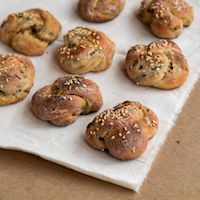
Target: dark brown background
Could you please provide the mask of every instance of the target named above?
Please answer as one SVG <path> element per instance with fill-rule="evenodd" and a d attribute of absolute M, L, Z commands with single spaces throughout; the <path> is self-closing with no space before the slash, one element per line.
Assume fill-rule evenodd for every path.
<path fill-rule="evenodd" d="M 93 200 L 100 200 L 104 199 L 109 200 L 180 200 L 200 200 L 200 111 L 200 82 L 198 82 L 182 112 L 175 126 L 161 150 L 139 194 L 134 193 L 133 191 L 83 175 L 31 155 L 19 152 L 6 150 L 0 150 L 0 200 L 78 200 L 82 199 Z"/>

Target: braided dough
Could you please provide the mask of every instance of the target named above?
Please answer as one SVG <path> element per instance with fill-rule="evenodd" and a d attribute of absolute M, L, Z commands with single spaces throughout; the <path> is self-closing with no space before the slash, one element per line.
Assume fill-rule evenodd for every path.
<path fill-rule="evenodd" d="M 35 73 L 34 68 L 32 63 L 29 59 L 22 56 L 8 54 L 10 55 L 0 55 L 0 106 L 5 105 L 12 104 L 22 100 L 27 96 L 33 84 L 34 76 Z"/>
<path fill-rule="evenodd" d="M 88 21 L 93 22 L 105 22 L 113 19 L 118 16 L 123 9 L 125 4 L 125 0 L 80 0 L 78 4 L 78 13 L 81 18 Z"/>
<path fill-rule="evenodd" d="M 146 24 L 150 24 L 150 27 L 153 34 L 161 38 L 166 38 L 170 39 L 175 38 L 179 36 L 183 27 L 184 26 L 188 26 L 192 23 L 194 16 L 193 8 L 187 3 L 183 0 L 143 0 L 140 9 L 139 16 L 142 22 Z"/>
<path fill-rule="evenodd" d="M 0 37 L 1 41 L 7 44 L 14 50 L 20 53 L 31 56 L 43 54 L 45 50 L 50 43 L 57 38 L 61 30 L 61 26 L 54 16 L 47 11 L 39 9 L 31 9 L 26 11 L 9 15 L 6 19 L 1 26 L 0 31 Z"/>
<path fill-rule="evenodd" d="M 97 72 L 102 71 L 106 69 L 111 65 L 113 56 L 115 52 L 115 45 L 103 32 L 97 31 L 93 29 L 85 27 L 78 27 L 66 33 L 68 34 L 64 36 L 64 44 L 58 51 L 58 60 L 59 64 L 66 72 L 74 74 L 84 74 L 88 72 Z"/>
<path fill-rule="evenodd" d="M 128 76 L 135 84 L 143 86 L 149 86 L 158 88 L 163 89 L 173 89 L 178 87 L 182 85 L 188 77 L 189 71 L 188 65 L 187 61 L 179 47 L 173 42 L 165 40 L 159 40 L 154 42 L 147 46 L 143 45 L 137 45 L 131 48 L 128 52 L 126 59 L 125 66 L 125 70 Z"/>
<path fill-rule="evenodd" d="M 141 155 L 145 151 L 147 146 L 148 140 L 152 138 L 156 132 L 158 127 L 158 120 L 156 114 L 148 108 L 137 102 L 126 101 L 126 102 L 119 104 L 113 108 L 105 111 L 99 115 L 88 125 L 86 133 L 86 141 L 92 148 L 103 151 L 106 150 L 114 157 L 122 160 L 126 160 L 133 159 Z"/>
<path fill-rule="evenodd" d="M 92 81 L 81 76 L 66 76 L 57 79 L 52 85 L 46 86 L 39 90 L 35 93 L 32 99 L 32 110 L 35 115 L 40 119 L 51 123 L 57 126 L 64 126 L 68 125 L 72 123 L 77 119 L 79 115 L 85 115 L 90 113 L 98 111 L 101 107 L 103 102 L 100 90 L 97 84 Z"/>

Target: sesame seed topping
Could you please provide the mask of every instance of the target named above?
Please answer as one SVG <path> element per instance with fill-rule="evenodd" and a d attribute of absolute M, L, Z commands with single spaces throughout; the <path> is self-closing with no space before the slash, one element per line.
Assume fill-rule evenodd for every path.
<path fill-rule="evenodd" d="M 113 136 L 112 135 L 111 140 L 114 140 L 115 138 L 115 136 Z"/>
<path fill-rule="evenodd" d="M 117 134 L 120 136 L 118 137 L 122 137 L 122 133 Z"/>
<path fill-rule="evenodd" d="M 139 129 L 137 129 L 138 134 L 140 132 L 142 131 Z"/>
<path fill-rule="evenodd" d="M 90 131 L 89 134 L 92 135 L 93 135 L 93 131 Z"/>

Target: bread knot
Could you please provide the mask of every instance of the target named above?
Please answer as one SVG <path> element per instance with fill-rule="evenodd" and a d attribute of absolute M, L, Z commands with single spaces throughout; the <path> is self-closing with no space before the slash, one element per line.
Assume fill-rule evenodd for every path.
<path fill-rule="evenodd" d="M 0 105 L 6 105 L 10 104 L 15 103 L 24 99 L 28 94 L 33 84 L 34 76 L 35 72 L 34 67 L 32 63 L 29 59 L 22 56 L 11 54 L 7 55 L 0 55 Z"/>
<path fill-rule="evenodd" d="M 139 16 L 141 20 L 142 21 L 146 24 L 149 24 L 151 28 L 152 33 L 161 38 L 165 38 L 170 39 L 178 37 L 180 35 L 181 31 L 184 26 L 188 26 L 192 23 L 194 16 L 194 12 L 192 7 L 184 0 L 143 0 L 140 9 Z"/>
<path fill-rule="evenodd" d="M 125 70 L 128 76 L 135 84 L 143 86 L 149 86 L 158 88 L 163 89 L 172 89 L 176 88 L 180 86 L 184 83 L 187 78 L 189 73 L 189 69 L 187 61 L 181 50 L 174 42 L 165 40 L 158 40 L 146 46 L 144 45 L 137 45 L 131 48 L 128 52 L 126 59 L 125 66 Z"/>
<path fill-rule="evenodd" d="M 85 27 L 77 27 L 67 33 L 64 37 L 64 45 L 58 49 L 58 61 L 61 67 L 66 71 L 70 73 L 77 74 L 84 74 L 88 72 L 97 72 L 102 71 L 106 69 L 111 65 L 113 56 L 115 52 L 115 44 L 103 33 L 94 29 L 89 28 Z"/>
<path fill-rule="evenodd" d="M 103 102 L 100 90 L 97 84 L 92 81 L 81 76 L 63 76 L 65 77 L 58 78 L 52 85 L 46 86 L 39 90 L 35 93 L 32 99 L 32 110 L 35 115 L 40 119 L 51 123 L 57 126 L 64 126 L 68 125 L 72 123 L 77 119 L 79 115 L 85 115 L 90 113 L 98 111 L 101 107 Z"/>
<path fill-rule="evenodd" d="M 127 160 L 135 158 L 141 155 L 146 149 L 149 138 L 150 140 L 154 135 L 158 127 L 158 120 L 156 114 L 148 108 L 137 102 L 132 102 L 128 101 L 123 103 L 119 104 L 113 108 L 105 111 L 99 115 L 88 125 L 86 133 L 86 140 L 89 145 L 95 149 L 103 151 L 106 150 L 114 157 L 123 160 Z"/>
<path fill-rule="evenodd" d="M 80 0 L 78 4 L 78 13 L 82 19 L 92 22 L 105 22 L 113 19 L 118 16 L 123 9 L 125 4 L 125 0 Z"/>
<path fill-rule="evenodd" d="M 45 50 L 50 43 L 57 38 L 61 30 L 61 26 L 55 17 L 47 11 L 39 9 L 31 9 L 26 11 L 12 14 L 8 16 L 1 26 L 0 31 L 0 39 L 16 51 L 30 56 L 43 54 Z"/>

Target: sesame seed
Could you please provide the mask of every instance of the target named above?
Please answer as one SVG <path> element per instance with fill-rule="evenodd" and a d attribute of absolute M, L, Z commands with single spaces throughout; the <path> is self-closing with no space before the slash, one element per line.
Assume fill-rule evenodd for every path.
<path fill-rule="evenodd" d="M 157 121 L 156 120 L 152 120 L 153 123 L 156 124 L 157 124 Z"/>
<path fill-rule="evenodd" d="M 142 131 L 139 129 L 137 129 L 138 134 L 140 132 Z"/>
<path fill-rule="evenodd" d="M 113 136 L 112 135 L 111 140 L 114 140 L 115 138 L 115 136 Z"/>
<path fill-rule="evenodd" d="M 89 134 L 92 135 L 93 135 L 93 131 L 90 131 Z"/>

